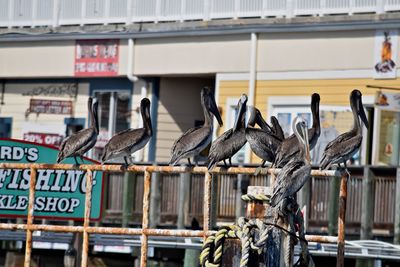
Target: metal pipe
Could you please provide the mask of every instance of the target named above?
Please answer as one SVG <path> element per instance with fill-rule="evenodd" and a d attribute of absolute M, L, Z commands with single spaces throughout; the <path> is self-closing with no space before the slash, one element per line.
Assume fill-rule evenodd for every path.
<path fill-rule="evenodd" d="M 99 164 L 90 165 L 86 164 L 82 164 L 78 166 L 71 164 L 44 164 L 14 163 L 0 163 L 0 169 L 29 169 L 32 167 L 38 169 L 70 170 L 86 170 L 112 172 L 137 172 L 142 173 L 146 171 L 146 170 L 150 172 L 181 173 L 189 172 L 195 174 L 204 174 L 208 172 L 207 167 L 197 167 L 189 168 L 191 167 L 168 166 L 162 166 L 132 165 L 127 168 L 123 165 Z M 241 174 L 254 175 L 257 169 L 256 168 L 238 167 L 231 167 L 227 169 L 219 167 L 216 167 L 208 173 L 225 174 Z M 341 172 L 330 170 L 311 170 L 311 176 L 337 177 L 341 177 Z M 275 174 L 275 175 L 279 173 L 281 169 L 275 169 L 271 168 L 269 169 L 262 169 L 259 173 L 260 175 Z"/>
<path fill-rule="evenodd" d="M 146 230 L 148 229 L 149 223 L 149 206 L 150 198 L 151 176 L 151 172 L 150 172 L 146 170 L 144 174 L 144 186 L 143 201 L 142 230 L 143 228 L 142 235 L 141 257 L 140 261 L 141 261 L 140 267 L 141 266 L 143 267 L 147 265 L 147 261 L 148 241 L 148 237 L 145 231 Z"/>
<path fill-rule="evenodd" d="M 37 172 L 35 168 L 31 166 L 30 173 L 30 178 L 29 197 L 28 210 L 27 221 L 27 225 L 29 226 L 33 224 L 34 203 L 35 197 L 35 189 Z M 29 267 L 30 265 L 31 258 L 32 244 L 32 236 L 33 230 L 29 229 L 27 229 L 26 234 L 26 245 L 25 252 L 24 267 Z"/>
<path fill-rule="evenodd" d="M 86 185 L 85 206 L 84 216 L 83 231 L 83 241 L 82 254 L 81 267 L 87 267 L 88 254 L 89 242 L 89 234 L 87 231 L 90 221 L 91 206 L 92 204 L 91 200 L 92 198 L 92 185 L 93 179 L 91 170 L 88 170 L 86 176 Z"/>
<path fill-rule="evenodd" d="M 344 267 L 344 263 L 345 241 L 345 217 L 346 211 L 347 189 L 347 185 L 349 173 L 344 172 L 341 178 L 340 190 L 339 201 L 339 207 L 338 228 L 338 238 L 337 242 L 338 246 L 337 251 L 337 267 Z"/>
<path fill-rule="evenodd" d="M 255 100 L 255 94 L 257 74 L 257 40 L 258 38 L 257 33 L 253 32 L 251 34 L 250 55 L 250 61 L 249 80 L 248 101 L 248 105 L 250 106 L 254 106 Z M 250 162 L 251 152 L 250 147 L 246 145 L 245 156 L 245 162 Z"/>
<path fill-rule="evenodd" d="M 134 54 L 134 40 L 133 38 L 129 38 L 128 41 L 128 57 L 127 74 L 127 78 L 132 82 L 136 82 L 140 79 L 137 76 L 133 75 L 133 66 L 134 58 L 133 60 Z"/>
<path fill-rule="evenodd" d="M 212 175 L 208 172 L 206 172 L 204 182 L 204 193 L 203 212 L 203 228 L 205 232 L 209 231 L 210 225 L 210 217 L 211 199 L 211 195 Z M 206 238 L 206 236 L 203 237 Z"/>

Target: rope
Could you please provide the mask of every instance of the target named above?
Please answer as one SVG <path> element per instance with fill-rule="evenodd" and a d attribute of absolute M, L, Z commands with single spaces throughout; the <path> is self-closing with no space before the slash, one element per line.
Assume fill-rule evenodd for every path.
<path fill-rule="evenodd" d="M 307 244 L 307 242 L 303 235 L 297 236 L 292 227 L 288 230 L 275 223 L 267 223 L 260 219 L 251 219 L 251 220 L 241 217 L 238 220 L 236 225 L 229 225 L 220 227 L 216 234 L 207 237 L 204 241 L 200 257 L 200 263 L 202 267 L 219 267 L 221 264 L 223 252 L 223 245 L 226 238 L 239 238 L 241 242 L 241 252 L 240 267 L 246 267 L 248 264 L 250 253 L 254 251 L 261 255 L 264 252 L 267 240 L 273 228 L 277 228 L 291 236 L 289 243 L 293 241 L 293 237 Z M 259 201 L 263 202 L 269 201 L 270 198 L 263 194 L 247 194 L 242 196 L 242 199 L 246 201 Z"/>
<path fill-rule="evenodd" d="M 241 196 L 241 199 L 247 202 L 252 201 L 268 202 L 270 201 L 270 197 L 263 194 L 254 194 L 256 195 L 250 194 L 246 194 Z"/>

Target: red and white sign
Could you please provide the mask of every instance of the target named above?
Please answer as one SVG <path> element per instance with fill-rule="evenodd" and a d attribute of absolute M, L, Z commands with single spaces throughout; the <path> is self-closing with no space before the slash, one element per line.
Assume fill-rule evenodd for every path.
<path fill-rule="evenodd" d="M 75 76 L 85 77 L 90 76 L 117 76 L 118 74 L 119 41 L 120 40 L 77 40 L 75 50 Z"/>
<path fill-rule="evenodd" d="M 24 133 L 23 138 L 23 140 L 37 143 L 41 144 L 58 146 L 60 145 L 63 139 L 63 137 L 62 135 L 46 133 L 42 133 L 28 132 L 29 133 Z"/>

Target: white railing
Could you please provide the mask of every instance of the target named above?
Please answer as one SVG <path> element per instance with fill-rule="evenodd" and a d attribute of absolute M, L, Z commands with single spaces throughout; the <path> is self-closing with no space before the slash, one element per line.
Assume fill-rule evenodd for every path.
<path fill-rule="evenodd" d="M 119 23 L 126 24 L 145 22 L 177 21 L 224 19 L 233 19 L 251 17 L 261 18 L 270 17 L 317 16 L 341 14 L 350 15 L 358 13 L 375 13 L 379 14 L 387 12 L 400 11 L 400 0 L 0 0 L 0 27 L 25 27 L 48 26 L 97 24 Z"/>

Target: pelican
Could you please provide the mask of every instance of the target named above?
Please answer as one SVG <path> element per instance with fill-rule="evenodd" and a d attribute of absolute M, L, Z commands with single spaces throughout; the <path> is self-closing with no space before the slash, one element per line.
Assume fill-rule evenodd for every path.
<path fill-rule="evenodd" d="M 262 163 L 260 167 L 263 167 L 267 161 L 269 162 L 273 162 L 275 158 L 275 153 L 282 140 L 274 133 L 279 132 L 274 129 L 280 128 L 279 123 L 275 126 L 271 127 L 266 123 L 258 109 L 254 107 L 249 107 L 250 113 L 250 117 L 248 122 L 248 126 L 245 131 L 245 135 L 246 139 L 249 144 L 251 149 L 256 155 L 262 159 Z M 256 123 L 262 128 L 260 129 L 253 127 Z M 272 116 L 270 120 L 274 120 Z"/>
<path fill-rule="evenodd" d="M 282 129 L 277 118 L 275 116 L 271 116 L 271 122 L 272 126 L 271 128 L 273 133 L 278 139 L 283 140 L 285 139 L 283 130 Z"/>
<path fill-rule="evenodd" d="M 277 151 L 276 158 L 274 164 L 275 167 L 282 167 L 293 157 L 299 152 L 299 147 L 296 145 L 297 141 L 295 135 L 291 135 L 291 136 L 287 138 L 282 142 Z M 313 123 L 312 128 L 308 129 L 308 133 L 309 139 L 310 151 L 314 148 L 320 135 L 320 126 L 319 109 L 320 97 L 318 93 L 312 94 L 311 108 L 313 119 Z"/>
<path fill-rule="evenodd" d="M 273 192 L 270 203 L 273 208 L 285 198 L 293 195 L 300 190 L 311 174 L 311 166 L 310 151 L 308 133 L 307 127 L 305 122 L 301 118 L 297 117 L 292 124 L 293 130 L 297 140 L 297 145 L 300 153 L 295 154 L 286 165 L 282 168 L 277 177 L 277 182 L 273 190 Z"/>
<path fill-rule="evenodd" d="M 187 158 L 190 166 L 191 164 L 190 157 L 198 155 L 202 151 L 211 143 L 212 139 L 213 127 L 212 114 L 214 114 L 220 126 L 224 125 L 223 124 L 222 120 L 215 101 L 214 97 L 210 88 L 206 87 L 201 90 L 201 104 L 203 109 L 205 121 L 201 127 L 195 127 L 188 130 L 179 138 L 175 142 L 172 147 L 171 152 L 172 157 L 169 163 L 171 165 L 175 165 L 183 158 Z"/>
<path fill-rule="evenodd" d="M 93 105 L 93 99 L 89 96 L 88 103 L 88 110 L 90 118 L 90 127 L 82 130 L 64 139 L 60 147 L 60 150 L 58 154 L 57 163 L 59 163 L 66 158 L 70 157 L 74 157 L 76 164 L 79 164 L 76 157 L 80 157 L 82 161 L 82 156 L 94 146 L 96 142 L 99 131 L 98 118 L 97 113 L 98 103 L 96 100 Z"/>
<path fill-rule="evenodd" d="M 246 142 L 245 133 L 245 115 L 246 109 L 247 97 L 244 93 L 240 99 L 238 103 L 238 113 L 233 127 L 224 133 L 213 142 L 211 146 L 207 162 L 208 169 L 212 169 L 219 161 L 223 160 L 227 167 L 225 160 L 229 158 L 229 162 L 231 166 L 231 157 L 239 151 L 243 147 Z"/>
<path fill-rule="evenodd" d="M 327 144 L 321 160 L 320 165 L 321 169 L 327 169 L 333 164 L 339 164 L 343 163 L 346 168 L 346 161 L 352 157 L 359 149 L 361 145 L 362 141 L 362 126 L 360 122 L 360 117 L 368 130 L 369 124 L 366 115 L 363 108 L 362 99 L 362 93 L 358 90 L 353 90 L 350 95 L 350 103 L 353 115 L 354 125 L 353 123 L 353 128 L 349 131 L 340 135 L 335 139 Z"/>
<path fill-rule="evenodd" d="M 106 145 L 101 159 L 103 163 L 113 158 L 123 157 L 126 165 L 129 165 L 127 159 L 133 153 L 143 148 L 148 142 L 152 136 L 152 127 L 150 113 L 150 100 L 147 98 L 143 98 L 140 105 L 140 109 L 143 122 L 143 128 L 133 129 L 128 129 L 120 132 L 116 134 L 110 139 Z"/>

